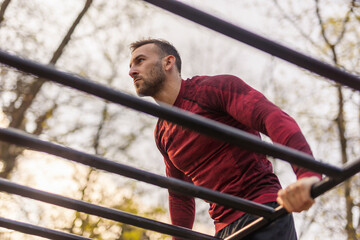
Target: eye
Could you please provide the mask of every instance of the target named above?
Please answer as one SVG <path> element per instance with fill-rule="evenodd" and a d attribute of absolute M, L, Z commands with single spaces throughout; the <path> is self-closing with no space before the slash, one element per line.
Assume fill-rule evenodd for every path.
<path fill-rule="evenodd" d="M 138 63 L 140 63 L 146 59 L 142 58 L 139 58 L 138 61 Z"/>

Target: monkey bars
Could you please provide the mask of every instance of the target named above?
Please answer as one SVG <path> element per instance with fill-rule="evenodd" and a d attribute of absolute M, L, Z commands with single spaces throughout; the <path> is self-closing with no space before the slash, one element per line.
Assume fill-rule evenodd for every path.
<path fill-rule="evenodd" d="M 5 52 L 0 50 L 0 62 L 16 69 L 78 90 L 121 105 L 170 121 L 211 137 L 260 153 L 271 156 L 328 176 L 312 187 L 311 195 L 315 198 L 354 175 L 360 171 L 360 159 L 342 167 L 333 166 L 316 160 L 311 156 L 278 144 L 267 143 L 252 135 L 235 128 L 168 106 L 154 104 L 112 89 L 84 78 L 60 71 L 50 66 L 44 65 Z M 196 197 L 253 214 L 259 216 L 258 220 L 225 239 L 229 240 L 242 239 L 250 234 L 280 217 L 288 213 L 281 206 L 275 209 L 230 195 L 221 193 L 172 178 L 168 178 L 161 176 L 63 146 L 42 140 L 36 137 L 11 128 L 0 128 L 0 140 L 38 151 L 44 152 L 99 169 L 145 182 L 183 194 Z M 227 22 L 177 1 L 171 0 L 143 0 L 172 12 L 211 29 L 290 62 L 332 80 L 360 91 L 360 77 L 351 74 L 300 53 Z M 158 232 L 188 239 L 220 239 L 202 233 L 141 217 L 124 212 L 45 192 L 0 179 L 0 190 L 82 212 L 129 224 Z M 53 239 L 88 239 L 82 237 L 11 220 L 0 217 L 0 226 L 22 232 Z"/>

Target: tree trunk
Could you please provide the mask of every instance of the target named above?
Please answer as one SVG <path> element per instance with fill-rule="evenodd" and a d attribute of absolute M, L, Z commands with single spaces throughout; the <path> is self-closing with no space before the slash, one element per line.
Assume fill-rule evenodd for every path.
<path fill-rule="evenodd" d="M 338 113 L 335 121 L 337 126 L 341 153 L 341 158 L 343 166 L 348 162 L 346 130 L 346 122 L 344 112 L 344 107 L 345 103 L 343 95 L 343 87 L 339 84 L 336 85 L 338 96 Z M 337 66 L 340 66 L 337 55 L 336 48 L 345 35 L 346 25 L 349 20 L 349 16 L 352 11 L 353 1 L 343 21 L 342 26 L 342 30 L 334 42 L 330 42 L 330 41 L 326 34 L 326 29 L 321 17 L 319 5 L 319 0 L 315 0 L 316 6 L 316 12 L 320 27 L 322 36 L 325 42 L 331 50 L 332 58 L 333 63 Z M 356 231 L 353 225 L 353 215 L 352 210 L 354 206 L 354 201 L 351 196 L 351 180 L 347 180 L 344 184 L 344 194 L 346 205 L 346 225 L 345 229 L 347 234 L 347 240 L 356 240 Z"/>
<path fill-rule="evenodd" d="M 347 140 L 345 136 L 346 124 L 344 117 L 344 102 L 341 84 L 337 86 L 338 94 L 338 113 L 336 121 L 339 133 L 339 137 L 341 150 L 341 155 L 343 166 L 348 162 L 347 149 Z M 354 207 L 354 201 L 351 195 L 351 180 L 347 180 L 344 184 L 344 194 L 346 205 L 346 226 L 345 228 L 348 236 L 348 240 L 356 240 L 356 231 L 353 225 L 353 215 L 352 210 Z"/>
<path fill-rule="evenodd" d="M 10 118 L 10 127 L 16 128 L 24 130 L 25 124 L 25 116 L 26 112 L 29 108 L 42 87 L 46 80 L 44 79 L 35 79 L 33 83 L 28 87 L 28 91 L 24 94 L 23 99 L 19 107 L 14 109 L 14 111 L 10 113 L 9 120 Z M 0 158 L 3 163 L 3 168 L 0 173 L 0 177 L 5 178 L 9 178 L 11 171 L 14 169 L 17 156 L 22 153 L 22 149 L 17 147 L 18 150 L 10 152 L 11 146 L 4 142 L 0 142 L 0 149 L 2 150 L 0 153 Z M 58 60 L 62 54 L 66 46 L 69 42 L 74 31 L 89 8 L 94 0 L 86 0 L 84 7 L 75 20 L 51 58 L 49 64 L 55 65 Z M 37 126 L 35 132 L 38 136 L 42 131 L 42 126 L 47 119 L 46 117 L 40 117 L 37 119 L 42 119 L 42 121 L 36 121 Z M 0 9 L 5 8 L 5 1 Z M 54 110 L 52 107 L 48 112 Z M 18 81 L 22 81 L 19 78 Z"/>
<path fill-rule="evenodd" d="M 4 1 L 1 6 L 0 11 L 0 25 L 4 19 L 5 12 L 11 0 L 4 0 Z"/>

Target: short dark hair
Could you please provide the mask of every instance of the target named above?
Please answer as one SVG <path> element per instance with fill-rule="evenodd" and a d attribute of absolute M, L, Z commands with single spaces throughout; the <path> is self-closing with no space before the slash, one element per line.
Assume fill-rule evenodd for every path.
<path fill-rule="evenodd" d="M 179 54 L 175 47 L 172 44 L 165 40 L 159 39 L 144 39 L 146 40 L 141 40 L 134 42 L 130 44 L 130 48 L 132 52 L 136 50 L 138 48 L 144 45 L 149 44 L 155 44 L 159 49 L 162 54 L 167 55 L 173 55 L 175 58 L 176 59 L 175 64 L 180 74 L 181 72 L 181 59 Z"/>

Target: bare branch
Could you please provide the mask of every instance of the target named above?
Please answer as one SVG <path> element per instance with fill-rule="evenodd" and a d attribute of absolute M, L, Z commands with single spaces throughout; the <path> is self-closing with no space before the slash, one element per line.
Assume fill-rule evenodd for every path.
<path fill-rule="evenodd" d="M 106 103 L 104 107 L 103 106 L 102 117 L 100 123 L 98 125 L 98 129 L 97 129 L 93 144 L 93 147 L 95 151 L 95 154 L 98 155 L 99 153 L 99 151 L 100 139 L 103 128 L 104 125 L 108 115 L 108 107 Z"/>
<path fill-rule="evenodd" d="M 39 92 L 45 81 L 44 79 L 37 79 L 28 87 L 28 91 L 23 96 L 22 102 L 19 107 L 15 109 L 11 114 L 11 121 L 9 126 L 15 128 L 25 129 L 24 126 L 25 114 L 33 102 L 35 98 Z M 75 20 L 60 44 L 50 60 L 50 64 L 55 64 L 60 57 L 65 47 L 71 39 L 71 35 L 73 34 L 75 29 L 91 5 L 94 0 L 86 0 L 85 4 L 82 10 L 78 16 Z M 5 167 L 1 173 L 0 172 L 1 177 L 8 177 L 11 171 L 15 167 L 15 163 L 16 157 L 23 151 L 18 151 L 14 152 L 16 155 L 9 153 L 5 148 L 0 152 L 1 156 L 0 157 L 3 162 Z M 41 134 L 42 129 L 38 124 L 38 128 L 35 130 L 37 134 Z M 19 78 L 18 81 L 22 81 Z"/>
<path fill-rule="evenodd" d="M 277 0 L 273 0 L 273 1 L 275 5 L 278 9 L 284 18 L 292 24 L 295 29 L 299 32 L 302 37 L 311 43 L 314 47 L 319 48 L 321 47 L 317 45 L 299 26 L 288 14 L 286 14 L 285 10 L 280 6 Z"/>
<path fill-rule="evenodd" d="M 352 5 L 351 5 L 346 15 L 345 16 L 345 17 L 342 24 L 342 30 L 340 34 L 334 44 L 335 45 L 339 44 L 340 42 L 343 38 L 345 34 L 346 30 L 346 24 L 349 22 L 350 18 L 350 14 L 351 14 L 353 10 Z"/>
<path fill-rule="evenodd" d="M 0 11 L 0 25 L 1 23 L 4 19 L 5 12 L 11 0 L 4 0 L 1 6 Z"/>
<path fill-rule="evenodd" d="M 315 0 L 316 6 L 316 15 L 318 19 L 319 24 L 321 29 L 321 33 L 324 40 L 328 46 L 331 46 L 331 44 L 329 40 L 326 35 L 325 30 L 324 23 L 323 23 L 321 15 L 320 16 L 319 0 Z"/>
<path fill-rule="evenodd" d="M 73 33 L 76 28 L 85 14 L 87 12 L 93 1 L 94 0 L 86 0 L 84 7 L 75 20 L 65 36 L 55 52 L 54 53 L 52 59 L 50 60 L 50 64 L 55 64 L 62 54 L 63 50 L 70 40 Z"/>
<path fill-rule="evenodd" d="M 42 133 L 47 120 L 52 117 L 53 113 L 59 105 L 55 104 L 53 106 L 46 111 L 35 120 L 36 124 L 36 128 L 33 132 L 32 134 L 36 135 L 40 135 Z"/>
<path fill-rule="evenodd" d="M 340 67 L 337 56 L 335 48 L 341 41 L 344 38 L 346 30 L 346 26 L 350 19 L 350 15 L 353 11 L 354 2 L 353 4 L 353 1 L 347 12 L 342 23 L 342 28 L 341 32 L 334 43 L 331 43 L 325 32 L 325 28 L 320 12 L 319 4 L 319 0 L 315 0 L 316 6 L 316 14 L 321 29 L 321 33 L 323 38 L 325 42 L 330 48 L 331 49 L 333 62 L 338 66 Z"/>
<path fill-rule="evenodd" d="M 11 127 L 18 128 L 18 127 L 24 119 L 25 113 L 32 103 L 38 93 L 45 82 L 45 79 L 38 79 L 33 82 L 29 88 L 29 92 L 24 96 L 24 99 L 20 107 L 14 112 L 14 116 L 15 116 L 10 124 Z M 60 57 L 65 47 L 68 43 L 75 29 L 86 12 L 89 8 L 93 0 L 87 0 L 85 4 L 83 9 L 75 20 L 65 36 L 55 52 L 49 63 L 54 65 Z"/>

